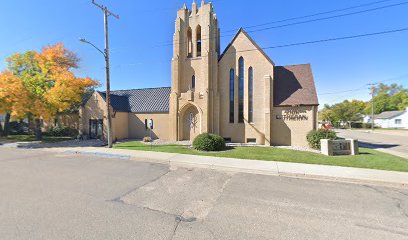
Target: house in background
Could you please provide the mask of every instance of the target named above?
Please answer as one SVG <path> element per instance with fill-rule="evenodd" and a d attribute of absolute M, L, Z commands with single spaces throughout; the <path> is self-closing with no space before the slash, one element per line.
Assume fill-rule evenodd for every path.
<path fill-rule="evenodd" d="M 398 111 L 387 111 L 377 115 L 374 115 L 374 124 L 376 127 L 385 128 L 403 128 L 408 129 L 408 108 L 404 109 L 406 110 Z M 367 116 L 363 119 L 365 123 L 371 123 L 371 116 Z"/>

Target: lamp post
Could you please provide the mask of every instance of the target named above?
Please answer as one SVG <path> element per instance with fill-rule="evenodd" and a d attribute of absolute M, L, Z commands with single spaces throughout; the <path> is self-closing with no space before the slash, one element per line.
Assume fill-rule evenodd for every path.
<path fill-rule="evenodd" d="M 107 143 L 109 148 L 112 148 L 111 123 L 111 114 L 110 107 L 111 103 L 110 98 L 110 75 L 109 52 L 109 45 L 108 22 L 108 17 L 111 16 L 115 17 L 115 18 L 119 19 L 119 16 L 109 11 L 107 7 L 95 3 L 95 0 L 92 0 L 92 4 L 93 4 L 99 8 L 104 12 L 104 21 L 105 43 L 105 50 L 103 51 L 101 50 L 92 43 L 84 39 L 80 39 L 81 42 L 86 43 L 92 46 L 97 50 L 104 56 L 106 65 L 106 98 L 107 120 Z"/>
<path fill-rule="evenodd" d="M 110 99 L 110 78 L 109 59 L 109 55 L 107 54 L 107 50 L 103 51 L 97 47 L 92 43 L 85 39 L 80 39 L 81 42 L 91 45 L 93 47 L 103 55 L 105 60 L 106 66 L 106 100 L 107 120 L 107 144 L 109 148 L 112 148 L 111 127 L 111 118 Z"/>

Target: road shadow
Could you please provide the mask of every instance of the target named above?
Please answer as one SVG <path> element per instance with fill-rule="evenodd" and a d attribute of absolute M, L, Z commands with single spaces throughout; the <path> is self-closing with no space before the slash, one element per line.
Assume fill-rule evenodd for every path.
<path fill-rule="evenodd" d="M 105 142 L 98 140 L 70 140 L 68 141 L 54 142 L 50 143 L 32 142 L 16 142 L 0 144 L 3 147 L 11 147 L 25 149 L 34 149 L 55 148 L 67 148 L 88 147 L 100 147 L 105 146 Z"/>
<path fill-rule="evenodd" d="M 393 148 L 401 145 L 395 144 L 379 144 L 363 142 L 359 141 L 359 147 L 361 147 L 373 149 L 380 149 L 378 148 L 386 149 Z"/>

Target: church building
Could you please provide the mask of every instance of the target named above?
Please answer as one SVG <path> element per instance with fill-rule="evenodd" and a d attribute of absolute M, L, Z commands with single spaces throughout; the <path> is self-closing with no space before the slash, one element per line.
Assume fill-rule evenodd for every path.
<path fill-rule="evenodd" d="M 174 52 L 172 60 L 172 78 L 171 87 L 111 91 L 112 130 L 114 140 L 131 139 L 139 139 L 150 135 L 149 120 L 153 120 L 152 138 L 175 141 L 192 140 L 201 133 L 212 133 L 220 135 L 229 142 L 240 143 L 251 143 L 270 146 L 277 145 L 307 146 L 306 135 L 311 130 L 316 129 L 317 121 L 318 101 L 312 72 L 310 64 L 304 64 L 284 66 L 277 66 L 242 28 L 238 31 L 224 51 L 220 51 L 220 31 L 217 17 L 211 3 L 207 3 L 203 0 L 199 7 L 194 0 L 191 10 L 185 6 L 177 12 L 174 37 Z M 104 92 L 96 92 L 87 98 L 80 110 L 80 132 L 90 138 L 106 137 L 106 96 Z"/>

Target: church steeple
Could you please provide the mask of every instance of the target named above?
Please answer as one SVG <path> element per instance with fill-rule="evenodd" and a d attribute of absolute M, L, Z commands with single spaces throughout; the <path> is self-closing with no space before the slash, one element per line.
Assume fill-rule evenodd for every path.
<path fill-rule="evenodd" d="M 193 0 L 192 7 L 192 13 L 194 16 L 197 12 L 197 9 L 196 0 Z"/>

